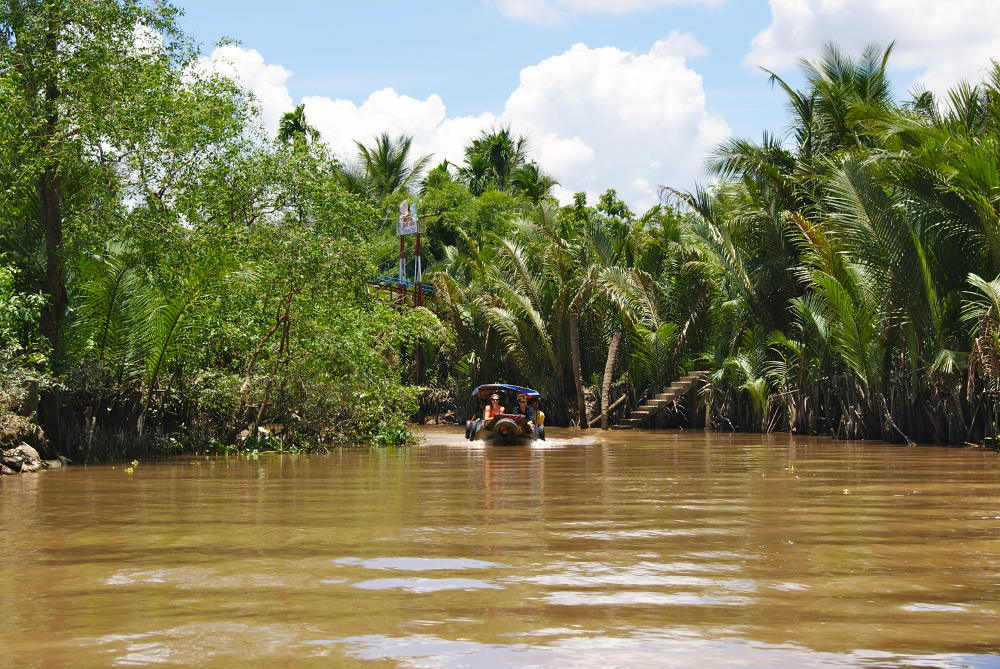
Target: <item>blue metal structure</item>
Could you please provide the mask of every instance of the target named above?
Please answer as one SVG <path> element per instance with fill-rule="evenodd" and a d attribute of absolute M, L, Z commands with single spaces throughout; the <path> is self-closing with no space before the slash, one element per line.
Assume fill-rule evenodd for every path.
<path fill-rule="evenodd" d="M 409 280 L 402 280 L 396 277 L 388 275 L 381 275 L 370 281 L 370 283 L 392 288 L 398 288 L 416 292 L 417 288 L 417 284 Z M 429 295 L 435 292 L 434 286 L 426 283 L 421 283 L 420 286 L 423 293 Z"/>

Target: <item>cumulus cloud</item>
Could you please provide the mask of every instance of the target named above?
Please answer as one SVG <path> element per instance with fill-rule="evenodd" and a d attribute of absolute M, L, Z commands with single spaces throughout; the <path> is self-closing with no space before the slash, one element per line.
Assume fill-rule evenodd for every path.
<path fill-rule="evenodd" d="M 637 54 L 611 47 L 591 48 L 578 43 L 565 52 L 522 70 L 518 87 L 509 97 L 502 118 L 515 128 L 527 130 L 540 164 L 558 177 L 564 187 L 596 193 L 613 186 L 638 208 L 653 204 L 657 184 L 690 186 L 707 151 L 730 133 L 725 121 L 708 113 L 701 77 L 687 64 L 687 57 L 704 54 L 704 48 L 688 35 L 674 32 L 666 39 L 656 43 L 647 53 Z"/>
<path fill-rule="evenodd" d="M 895 67 L 920 70 L 917 83 L 939 93 L 961 79 L 978 80 L 992 58 L 1000 57 L 1000 33 L 996 28 L 1000 19 L 1000 3 L 995 0 L 835 0 L 770 0 L 771 24 L 753 38 L 745 64 L 786 71 L 802 57 L 814 57 L 823 41 L 832 41 L 845 50 L 857 52 L 867 43 L 875 42 L 886 45 L 892 40 L 896 42 L 892 63 Z"/>
<path fill-rule="evenodd" d="M 611 47 L 591 48 L 581 43 L 521 71 L 519 83 L 499 113 L 485 111 L 477 116 L 448 117 L 445 102 L 436 94 L 420 100 L 388 88 L 373 92 L 362 102 L 315 96 L 303 98 L 307 119 L 338 154 L 348 158 L 356 154 L 355 139 L 368 143 L 379 132 L 413 134 L 415 151 L 435 154 L 434 159 L 462 163 L 464 146 L 482 130 L 509 124 L 514 132 L 528 135 L 531 154 L 543 170 L 560 180 L 559 196 L 566 202 L 574 191 L 586 191 L 592 200 L 610 186 L 639 211 L 657 202 L 658 185 L 691 186 L 699 174 L 702 161 L 709 149 L 730 134 L 725 120 L 708 112 L 701 76 L 688 65 L 688 59 L 705 54 L 705 48 L 688 34 L 674 32 L 642 54 Z M 280 114 L 293 108 L 285 86 L 286 70 L 269 71 L 255 51 L 230 60 L 246 64 L 250 72 L 239 73 L 261 99 L 263 108 L 277 111 L 264 119 L 273 133 Z"/>
<path fill-rule="evenodd" d="M 726 0 L 618 0 L 612 3 L 605 0 L 495 0 L 496 6 L 503 15 L 515 19 L 543 25 L 560 24 L 570 16 L 578 14 L 624 14 L 647 10 L 670 5 L 690 5 L 697 4 L 717 7 L 723 5 Z"/>
<path fill-rule="evenodd" d="M 234 79 L 246 88 L 254 92 L 260 105 L 261 117 L 265 127 L 272 130 L 276 128 L 282 114 L 293 109 L 292 101 L 287 88 L 287 81 L 292 73 L 280 65 L 266 64 L 263 57 L 257 50 L 245 49 L 235 45 L 218 46 L 207 58 L 201 58 L 200 66 L 208 71 L 217 73 Z"/>
<path fill-rule="evenodd" d="M 368 143 L 374 135 L 384 132 L 419 136 L 418 146 L 428 142 L 427 134 L 446 121 L 446 106 L 438 95 L 430 95 L 425 101 L 399 94 L 390 87 L 373 92 L 360 106 L 348 100 L 317 96 L 308 96 L 302 99 L 308 121 L 319 130 L 324 140 L 340 155 L 352 155 L 357 151 L 353 140 L 358 139 Z"/>

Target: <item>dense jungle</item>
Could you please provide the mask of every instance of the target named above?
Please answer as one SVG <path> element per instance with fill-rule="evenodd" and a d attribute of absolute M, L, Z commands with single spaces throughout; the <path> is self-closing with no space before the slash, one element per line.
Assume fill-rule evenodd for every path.
<path fill-rule="evenodd" d="M 663 184 L 660 205 L 636 213 L 610 188 L 596 199 L 579 192 L 568 205 L 552 196 L 559 179 L 532 160 L 531 137 L 503 125 L 470 137 L 459 165 L 418 154 L 404 134 L 356 138 L 356 155 L 333 155 L 300 106 L 285 113 L 275 137 L 265 131 L 251 94 L 199 64 L 199 48 L 178 28 L 176 7 L 138 0 L 4 0 L 0 2 L 0 447 L 21 443 L 80 462 L 187 452 L 405 444 L 412 439 L 407 423 L 426 416 L 461 421 L 472 411 L 471 388 L 501 380 L 540 389 L 551 425 L 584 425 L 621 396 L 618 412 L 628 411 L 690 369 L 708 370 L 707 383 L 668 422 L 737 431 L 780 431 L 907 443 L 984 444 L 996 439 L 1000 397 L 1000 65 L 940 98 L 921 90 L 896 97 L 888 74 L 892 45 L 873 45 L 854 55 L 827 44 L 820 60 L 803 62 L 801 87 L 771 75 L 774 92 L 787 100 L 788 124 L 753 139 L 730 138 L 706 158 L 705 185 L 690 191 Z M 398 310 L 368 280 L 395 271 L 399 243 L 394 223 L 403 199 L 420 205 L 426 280 L 436 291 L 425 307 Z"/>

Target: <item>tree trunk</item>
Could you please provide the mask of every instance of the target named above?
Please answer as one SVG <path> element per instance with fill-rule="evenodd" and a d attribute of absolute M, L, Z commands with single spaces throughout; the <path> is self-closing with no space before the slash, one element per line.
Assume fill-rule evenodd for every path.
<path fill-rule="evenodd" d="M 66 312 L 67 298 L 65 283 L 65 265 L 63 255 L 63 225 L 57 163 L 51 160 L 36 180 L 36 194 L 41 224 L 45 240 L 45 272 L 42 291 L 47 295 L 47 303 L 42 310 L 40 318 L 40 330 L 51 346 L 51 356 L 54 368 L 58 371 L 61 357 L 61 327 Z M 45 87 L 46 123 L 46 134 L 50 143 L 55 141 L 59 119 L 56 105 L 60 92 L 55 82 L 49 80 Z M 57 44 L 57 27 L 51 26 L 45 44 L 55 52 Z"/>
<path fill-rule="evenodd" d="M 50 158 L 34 182 L 40 222 L 44 236 L 45 272 L 42 283 L 42 291 L 48 298 L 41 311 L 39 321 L 40 332 L 50 345 L 50 367 L 58 373 L 62 368 L 62 347 L 61 330 L 67 307 L 67 296 L 65 282 L 65 265 L 63 255 L 63 223 L 57 160 Z M 54 78 L 44 82 L 45 98 L 45 150 L 51 150 L 56 141 L 59 119 L 57 104 L 60 93 L 57 83 Z M 59 392 L 53 389 L 44 395 L 44 427 L 55 450 L 64 449 L 60 412 Z M 57 16 L 50 14 L 47 18 L 45 45 L 51 55 L 57 52 L 60 24 Z"/>
<path fill-rule="evenodd" d="M 601 397 L 602 407 L 605 411 L 601 421 L 601 430 L 608 430 L 608 413 L 607 409 L 610 397 L 610 389 L 615 362 L 622 334 L 622 331 L 616 331 L 613 336 L 609 347 L 608 356 L 604 373 L 602 385 L 602 393 Z"/>
<path fill-rule="evenodd" d="M 289 342 L 290 322 L 290 311 L 294 289 L 289 292 L 284 302 L 284 311 L 281 317 L 282 331 L 278 349 L 271 367 L 269 376 L 265 383 L 260 404 L 251 428 L 251 433 L 247 436 L 256 440 L 259 436 L 259 427 L 263 419 L 265 409 L 269 401 L 270 392 L 275 378 L 283 357 L 286 356 Z"/>
<path fill-rule="evenodd" d="M 588 426 L 586 407 L 586 399 L 584 395 L 581 361 L 578 330 L 578 315 L 572 312 L 569 317 L 571 352 L 575 385 L 576 387 L 578 424 L 581 429 L 586 429 Z"/>

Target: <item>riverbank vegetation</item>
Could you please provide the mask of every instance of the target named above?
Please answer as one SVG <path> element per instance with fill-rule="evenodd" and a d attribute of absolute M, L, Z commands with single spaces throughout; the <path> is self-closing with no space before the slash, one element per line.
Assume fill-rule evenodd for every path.
<path fill-rule="evenodd" d="M 417 392 L 397 374 L 400 350 L 416 337 L 432 342 L 441 330 L 430 313 L 399 314 L 369 294 L 364 278 L 375 275 L 372 247 L 379 216 L 370 202 L 336 185 L 341 163 L 308 133 L 288 122 L 275 142 L 258 133 L 253 101 L 231 81 L 211 73 L 198 61 L 198 53 L 176 27 L 176 10 L 162 3 L 100 0 L 93 2 L 9 2 L 0 4 L 0 179 L 0 302 L 0 346 L 6 395 L 38 385 L 42 402 L 19 412 L 42 426 L 50 448 L 78 461 L 241 443 L 276 442 L 283 446 L 350 443 L 400 443 L 409 439 L 404 420 L 415 410 Z"/>
<path fill-rule="evenodd" d="M 439 275 L 441 313 L 461 335 L 453 372 L 469 371 L 469 383 L 505 373 L 547 391 L 557 420 L 580 420 L 573 399 L 583 384 L 596 388 L 615 332 L 624 332 L 615 383 L 636 402 L 661 388 L 682 369 L 697 367 L 711 373 L 701 397 L 706 412 L 683 420 L 726 429 L 794 432 L 909 442 L 964 443 L 996 438 L 998 415 L 998 329 L 1000 309 L 1000 221 L 997 198 L 1000 157 L 1000 68 L 995 64 L 983 83 L 958 85 L 942 100 L 923 90 L 903 102 L 893 98 L 887 70 L 892 50 L 871 46 L 855 58 L 827 45 L 818 61 L 802 63 L 805 87 L 796 90 L 775 74 L 771 80 L 787 99 L 791 123 L 787 137 L 766 133 L 759 142 L 731 138 L 706 161 L 714 184 L 691 192 L 663 188 L 663 204 L 636 216 L 610 190 L 591 208 L 578 195 L 576 205 L 559 208 L 547 201 L 488 235 L 467 235 L 447 253 Z M 576 370 L 571 347 L 578 341 L 582 354 Z"/>
<path fill-rule="evenodd" d="M 80 461 L 249 445 L 286 448 L 406 443 L 405 420 L 429 412 L 465 418 L 472 386 L 502 380 L 541 389 L 552 425 L 579 424 L 621 395 L 620 412 L 636 405 L 688 369 L 709 369 L 709 382 L 675 422 L 749 431 L 783 430 L 848 437 L 961 444 L 995 438 L 1000 414 L 1000 69 L 939 99 L 926 91 L 895 100 L 886 71 L 892 50 L 873 47 L 854 57 L 827 46 L 818 62 L 804 64 L 801 90 L 771 77 L 790 107 L 790 132 L 725 142 L 708 160 L 712 185 L 692 192 L 663 188 L 661 204 L 638 214 L 609 189 L 592 203 L 581 193 L 564 206 L 551 196 L 558 179 L 532 161 L 530 139 L 509 127 L 487 128 L 470 140 L 460 165 L 415 154 L 411 137 L 390 134 L 358 139 L 356 156 L 332 155 L 300 106 L 285 115 L 274 140 L 260 129 L 253 99 L 233 82 L 210 72 L 176 24 L 175 8 L 132 0 L 0 2 L 0 406 L 11 429 L 1 435 Z M 394 218 L 403 198 L 420 203 L 427 279 L 437 288 L 429 307 L 398 311 L 366 282 L 396 267 Z"/>

